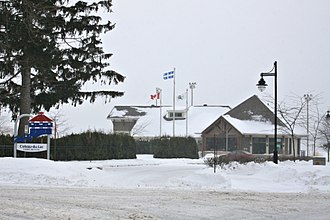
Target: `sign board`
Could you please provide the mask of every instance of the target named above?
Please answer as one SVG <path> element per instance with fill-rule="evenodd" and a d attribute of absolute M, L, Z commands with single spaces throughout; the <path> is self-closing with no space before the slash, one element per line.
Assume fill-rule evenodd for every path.
<path fill-rule="evenodd" d="M 52 133 L 52 128 L 30 128 L 30 133 L 29 131 L 30 136 L 35 137 L 37 137 L 43 135 L 51 135 Z"/>
<path fill-rule="evenodd" d="M 29 120 L 29 132 L 30 136 L 35 137 L 37 137 L 43 135 L 51 135 L 52 133 L 53 124 L 53 120 L 44 115 L 43 112 L 39 112 L 38 115 Z"/>
<path fill-rule="evenodd" d="M 47 144 L 35 143 L 17 143 L 17 150 L 27 152 L 37 152 L 46 151 L 47 149 Z"/>
<path fill-rule="evenodd" d="M 313 165 L 326 165 L 326 158 L 324 157 L 314 157 L 313 160 Z"/>

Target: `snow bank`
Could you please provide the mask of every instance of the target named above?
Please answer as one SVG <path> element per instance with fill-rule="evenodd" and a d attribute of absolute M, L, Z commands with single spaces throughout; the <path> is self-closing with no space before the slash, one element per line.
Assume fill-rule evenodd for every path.
<path fill-rule="evenodd" d="M 311 162 L 280 162 L 276 164 L 269 162 L 258 164 L 252 162 L 245 165 L 234 163 L 227 165 L 222 169 L 218 168 L 215 174 L 213 168 L 205 165 L 202 159 L 155 159 L 150 155 L 138 155 L 138 159 L 126 160 L 84 161 L 56 162 L 42 159 L 8 158 L 0 158 L 0 185 L 38 186 L 49 187 L 47 186 L 72 187 L 104 187 L 130 189 L 138 188 L 161 189 L 193 189 L 223 191 L 279 192 L 309 192 L 314 191 L 330 193 L 330 166 L 313 166 Z"/>

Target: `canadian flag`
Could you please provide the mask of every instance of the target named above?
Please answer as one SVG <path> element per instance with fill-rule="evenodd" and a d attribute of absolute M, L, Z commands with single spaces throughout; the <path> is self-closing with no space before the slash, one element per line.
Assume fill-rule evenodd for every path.
<path fill-rule="evenodd" d="M 153 101 L 154 100 L 160 99 L 160 93 L 158 93 L 150 95 L 150 97 Z"/>

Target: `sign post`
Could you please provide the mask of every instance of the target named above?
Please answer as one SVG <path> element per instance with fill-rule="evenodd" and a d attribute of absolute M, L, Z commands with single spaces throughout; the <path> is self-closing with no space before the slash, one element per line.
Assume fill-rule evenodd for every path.
<path fill-rule="evenodd" d="M 18 157 L 17 156 L 17 142 L 19 141 L 17 135 L 18 131 L 17 127 L 18 123 L 19 122 L 21 118 L 26 117 L 32 117 L 32 115 L 28 114 L 23 114 L 19 116 L 18 116 L 15 122 L 14 127 L 14 139 L 15 137 L 14 142 L 14 158 Z"/>

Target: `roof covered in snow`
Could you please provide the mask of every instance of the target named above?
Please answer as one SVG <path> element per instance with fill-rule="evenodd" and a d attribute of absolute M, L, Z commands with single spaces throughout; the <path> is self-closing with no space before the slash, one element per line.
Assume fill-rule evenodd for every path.
<path fill-rule="evenodd" d="M 274 124 L 274 114 L 270 108 L 257 97 L 259 96 L 254 95 L 249 98 L 238 105 L 225 114 L 229 115 L 234 118 L 245 121 L 258 121 L 268 122 Z M 277 119 L 278 125 L 284 126 L 284 124 L 279 118 L 278 121 Z"/>
<path fill-rule="evenodd" d="M 130 118 L 138 119 L 131 133 L 134 136 L 149 137 L 156 136 L 163 135 L 173 136 L 173 120 L 168 120 L 167 116 L 168 112 L 172 112 L 173 108 L 170 106 L 165 106 L 161 108 L 158 106 L 115 106 L 109 114 L 107 119 L 117 119 L 121 118 L 125 119 Z M 188 116 L 183 119 L 177 118 L 175 121 L 175 136 L 185 136 L 187 131 L 188 136 L 199 137 L 202 131 L 220 116 L 229 111 L 231 107 L 216 105 L 209 106 L 190 106 L 188 109 Z M 176 112 L 186 112 L 186 107 L 176 107 Z"/>
<path fill-rule="evenodd" d="M 114 118 L 137 118 L 142 117 L 146 115 L 148 111 L 145 109 L 148 109 L 152 107 L 153 106 L 115 106 L 110 113 L 107 118 L 109 119 Z"/>
<path fill-rule="evenodd" d="M 223 118 L 234 127 L 242 134 L 270 135 L 274 133 L 274 115 L 271 109 L 255 95 L 253 95 L 232 109 L 228 106 L 216 105 L 190 106 L 188 109 L 188 116 L 183 118 L 177 118 L 175 121 L 175 136 L 184 136 L 186 135 L 194 137 L 200 137 L 202 132 L 206 131 L 221 118 Z M 172 112 L 173 110 L 172 106 L 162 106 L 161 108 L 158 106 L 114 106 L 107 118 L 111 120 L 120 119 L 133 119 L 137 121 L 131 132 L 131 135 L 139 137 L 152 137 L 162 135 L 173 136 L 173 120 L 169 120 L 167 116 L 168 112 Z M 278 117 L 278 134 L 288 134 L 288 130 L 285 128 L 285 124 Z M 186 107 L 176 107 L 176 112 L 182 112 L 186 114 Z M 294 134 L 301 136 L 305 134 L 304 131 L 297 129 Z"/>
<path fill-rule="evenodd" d="M 229 115 L 224 115 L 225 120 L 235 127 L 241 134 L 248 135 L 266 135 L 273 134 L 274 132 L 274 124 L 269 121 L 255 120 L 242 120 L 235 118 L 234 118 Z M 286 134 L 283 127 L 282 126 L 278 126 L 278 134 Z"/>
<path fill-rule="evenodd" d="M 275 120 L 273 111 L 262 101 L 255 94 L 249 98 L 238 105 L 223 115 L 222 115 L 208 127 L 202 132 L 206 132 L 210 129 L 222 118 L 224 119 L 239 131 L 242 135 L 272 135 L 274 132 L 274 124 Z M 277 133 L 280 135 L 288 135 L 288 130 L 283 122 L 278 116 L 277 121 Z M 305 133 L 302 129 L 297 127 L 295 130 L 295 135 L 303 136 Z"/>

